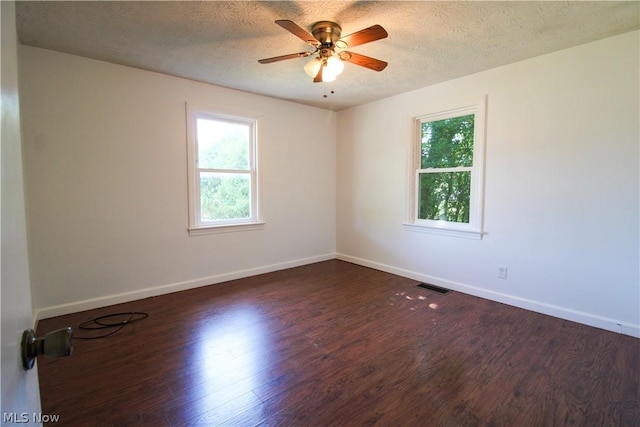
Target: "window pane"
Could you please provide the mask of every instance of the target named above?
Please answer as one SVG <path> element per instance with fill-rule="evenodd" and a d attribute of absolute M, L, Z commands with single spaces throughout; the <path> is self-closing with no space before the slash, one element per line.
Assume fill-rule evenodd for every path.
<path fill-rule="evenodd" d="M 231 219 L 245 219 L 250 217 L 250 174 L 222 173 L 208 173 L 204 172 L 200 174 L 200 191 L 201 213 L 200 217 L 202 222 Z"/>
<path fill-rule="evenodd" d="M 471 167 L 473 160 L 474 126 L 474 114 L 470 115 L 422 123 L 421 138 L 421 169 L 432 168 L 463 167 Z"/>
<path fill-rule="evenodd" d="M 439 220 L 461 223 L 469 223 L 470 196 L 471 182 L 471 171 L 465 171 L 463 172 L 427 173 L 421 173 L 419 176 L 419 206 L 418 219 Z"/>
<path fill-rule="evenodd" d="M 209 169 L 236 169 L 249 170 L 249 150 L 251 126 L 244 123 L 233 122 L 203 118 L 197 118 L 197 127 L 198 167 Z"/>

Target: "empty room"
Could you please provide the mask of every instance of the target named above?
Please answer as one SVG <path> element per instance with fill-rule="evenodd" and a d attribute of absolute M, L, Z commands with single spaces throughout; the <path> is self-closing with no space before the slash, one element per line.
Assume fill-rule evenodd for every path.
<path fill-rule="evenodd" d="M 640 2 L 219 1 L 79 2 L 2 1 L 2 296 L 2 425 L 128 426 L 640 426 Z"/>

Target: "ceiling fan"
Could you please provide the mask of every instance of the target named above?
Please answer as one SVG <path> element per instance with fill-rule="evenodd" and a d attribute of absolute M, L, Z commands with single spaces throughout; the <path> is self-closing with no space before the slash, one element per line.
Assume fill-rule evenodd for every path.
<path fill-rule="evenodd" d="M 265 64 L 291 59 L 311 56 L 317 54 L 315 58 L 304 66 L 305 72 L 316 82 L 329 82 L 334 80 L 344 67 L 343 61 L 348 62 L 379 72 L 386 68 L 387 62 L 345 50 L 363 44 L 385 38 L 389 35 L 381 25 L 374 25 L 341 38 L 341 28 L 337 23 L 329 21 L 319 21 L 312 25 L 310 33 L 292 21 L 288 20 L 278 20 L 274 22 L 304 41 L 315 50 L 261 59 L 257 62 Z"/>

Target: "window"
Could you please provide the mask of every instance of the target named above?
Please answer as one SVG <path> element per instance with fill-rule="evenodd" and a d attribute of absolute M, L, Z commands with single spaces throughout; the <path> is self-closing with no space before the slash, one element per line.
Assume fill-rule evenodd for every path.
<path fill-rule="evenodd" d="M 262 224 L 258 219 L 257 152 L 257 137 L 258 119 L 225 114 L 187 105 L 187 124 L 190 234 L 200 234 L 210 232 L 228 231 L 251 228 Z"/>
<path fill-rule="evenodd" d="M 412 229 L 473 238 L 482 238 L 482 208 L 485 102 L 483 97 L 480 101 L 471 102 L 456 108 L 433 113 L 415 118 L 416 134 L 413 146 L 413 161 L 411 214 L 408 226 Z"/>

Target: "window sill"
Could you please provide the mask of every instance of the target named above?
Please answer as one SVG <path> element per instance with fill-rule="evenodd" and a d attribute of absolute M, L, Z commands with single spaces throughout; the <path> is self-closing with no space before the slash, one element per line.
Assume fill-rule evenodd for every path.
<path fill-rule="evenodd" d="M 463 238 L 481 240 L 484 234 L 481 230 L 465 229 L 459 229 L 444 227 L 421 225 L 409 223 L 404 223 L 403 226 L 406 231 L 418 232 Z"/>
<path fill-rule="evenodd" d="M 265 222 L 258 222 L 230 224 L 217 225 L 213 226 L 206 226 L 195 228 L 188 228 L 189 236 L 198 236 L 203 235 L 236 232 L 256 230 L 260 230 L 264 228 Z"/>

